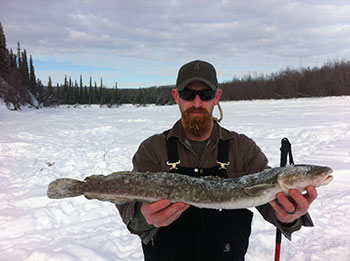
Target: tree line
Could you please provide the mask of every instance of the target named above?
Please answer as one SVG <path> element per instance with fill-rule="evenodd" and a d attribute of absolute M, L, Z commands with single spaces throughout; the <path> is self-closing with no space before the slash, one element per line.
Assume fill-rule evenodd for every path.
<path fill-rule="evenodd" d="M 82 74 L 79 80 L 72 80 L 70 76 L 65 76 L 62 83 L 54 86 L 50 77 L 45 85 L 36 77 L 32 56 L 27 54 L 26 49 L 22 50 L 18 41 L 16 52 L 7 48 L 5 35 L 0 21 L 0 98 L 3 98 L 6 104 L 13 109 L 20 109 L 21 105 L 29 104 L 38 108 L 42 106 L 54 106 L 62 104 L 74 105 L 78 104 L 89 105 L 96 104 L 110 107 L 125 104 L 145 105 L 150 104 L 163 105 L 175 103 L 170 90 L 176 86 L 166 86 L 131 89 L 119 89 L 116 82 L 114 88 L 109 88 L 103 84 L 102 77 L 97 84 L 90 76 L 88 85 L 84 84 Z M 230 81 L 218 84 L 223 90 L 222 100 L 280 99 L 285 98 L 312 97 L 329 96 L 350 95 L 350 61 L 329 61 L 321 67 L 292 69 L 288 68 L 276 73 L 264 75 L 247 75 L 241 78 L 234 78 Z"/>
<path fill-rule="evenodd" d="M 296 69 L 288 68 L 277 73 L 273 73 L 266 75 L 248 75 L 240 79 L 233 79 L 232 81 L 220 84 L 223 91 L 222 100 L 240 100 L 263 99 L 279 99 L 288 98 L 311 97 L 337 96 L 346 95 L 350 95 L 350 61 L 329 61 L 319 68 L 318 67 L 310 68 L 302 68 Z"/>
<path fill-rule="evenodd" d="M 103 84 L 102 77 L 98 83 L 90 77 L 88 85 L 83 84 L 83 79 L 81 74 L 79 81 L 73 80 L 69 76 L 65 76 L 62 83 L 54 85 L 50 76 L 45 86 L 35 74 L 35 69 L 33 63 L 33 59 L 31 55 L 28 57 L 26 50 L 22 50 L 19 41 L 17 44 L 17 52 L 7 48 L 6 38 L 0 21 L 0 98 L 3 98 L 6 104 L 16 110 L 20 109 L 21 105 L 29 104 L 38 108 L 42 106 L 54 106 L 62 104 L 74 105 L 79 104 L 91 105 L 94 104 L 111 106 L 125 104 L 135 104 L 139 105 L 154 104 L 159 105 L 172 104 L 171 86 L 154 87 L 133 89 L 119 89 L 116 82 L 114 88 L 109 88 Z"/>
<path fill-rule="evenodd" d="M 150 104 L 163 105 L 172 103 L 171 86 L 156 87 L 133 89 L 118 89 L 117 82 L 113 88 L 108 88 L 103 84 L 103 80 L 101 77 L 99 84 L 93 81 L 91 77 L 90 78 L 88 86 L 83 84 L 82 76 L 80 75 L 79 83 L 76 81 L 73 82 L 70 77 L 65 76 L 63 84 L 53 87 L 50 77 L 47 87 L 47 91 L 49 94 L 50 99 L 45 100 L 44 106 L 48 106 L 62 104 L 76 105 L 81 104 L 90 105 L 95 104 L 102 105 L 106 105 L 109 107 L 116 105 L 129 104 L 143 105 Z"/>

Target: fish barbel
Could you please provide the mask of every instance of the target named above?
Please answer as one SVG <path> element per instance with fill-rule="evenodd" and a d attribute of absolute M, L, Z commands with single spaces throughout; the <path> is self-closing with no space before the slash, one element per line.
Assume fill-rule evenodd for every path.
<path fill-rule="evenodd" d="M 48 197 L 55 199 L 84 195 L 89 199 L 97 199 L 103 201 L 108 201 L 117 204 L 121 204 L 134 201 L 145 202 L 154 202 L 161 199 L 168 199 L 172 202 L 183 202 L 200 208 L 227 209 L 249 208 L 267 203 L 274 199 L 277 193 L 282 191 L 287 195 L 289 189 L 296 189 L 302 192 L 309 184 L 316 187 L 328 184 L 333 178 L 331 168 L 327 167 L 311 165 L 291 165 L 289 166 L 266 169 L 260 172 L 236 178 L 223 178 L 211 176 L 207 176 L 198 178 L 185 175 L 163 172 L 151 173 L 153 172 L 134 172 L 126 171 L 116 172 L 109 175 L 94 175 L 87 177 L 84 181 L 80 181 L 66 178 L 58 179 L 50 183 L 47 192 Z"/>

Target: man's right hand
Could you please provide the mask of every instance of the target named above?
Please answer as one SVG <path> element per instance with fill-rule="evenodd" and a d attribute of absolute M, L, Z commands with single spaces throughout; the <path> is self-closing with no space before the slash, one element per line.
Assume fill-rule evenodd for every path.
<path fill-rule="evenodd" d="M 179 218 L 182 213 L 191 206 L 182 202 L 171 203 L 169 199 L 164 199 L 148 204 L 144 202 L 141 208 L 141 212 L 145 218 L 148 224 L 152 225 L 156 227 L 162 227 L 167 226 Z"/>

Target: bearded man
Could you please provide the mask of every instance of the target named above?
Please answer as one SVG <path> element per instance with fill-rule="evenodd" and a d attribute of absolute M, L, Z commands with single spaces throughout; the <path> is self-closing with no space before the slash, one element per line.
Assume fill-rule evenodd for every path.
<path fill-rule="evenodd" d="M 183 65 L 179 70 L 175 89 L 172 90 L 172 94 L 181 111 L 181 119 L 169 130 L 151 137 L 142 142 L 133 158 L 134 171 L 145 172 L 168 172 L 179 173 L 196 177 L 212 175 L 228 178 L 234 178 L 261 171 L 267 167 L 268 160 L 253 140 L 244 135 L 222 128 L 212 116 L 214 107 L 218 104 L 223 91 L 219 89 L 215 67 L 204 61 L 196 60 Z M 167 198 L 150 204 L 136 202 L 117 206 L 124 221 L 131 232 L 140 236 L 145 260 L 172 260 L 181 261 L 188 260 L 192 261 L 201 260 L 243 260 L 247 250 L 251 231 L 252 212 L 246 209 L 224 210 L 200 209 L 181 202 L 171 203 Z M 290 190 L 291 198 L 287 198 L 283 193 L 279 193 L 276 200 L 257 208 L 266 220 L 278 227 L 285 236 L 290 239 L 292 232 L 299 230 L 302 225 L 311 226 L 312 222 L 307 212 L 309 206 L 318 195 L 314 187 L 309 186 L 305 195 L 295 190 Z"/>

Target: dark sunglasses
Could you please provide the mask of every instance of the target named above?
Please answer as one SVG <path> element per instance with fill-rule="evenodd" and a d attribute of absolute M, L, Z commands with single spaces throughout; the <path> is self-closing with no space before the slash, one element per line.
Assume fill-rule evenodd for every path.
<path fill-rule="evenodd" d="M 183 89 L 185 90 L 179 91 L 179 97 L 185 100 L 190 101 L 194 100 L 197 95 L 199 95 L 200 99 L 203 101 L 208 101 L 213 99 L 216 95 L 216 91 L 214 90 L 209 89 L 197 91 L 188 89 Z"/>

